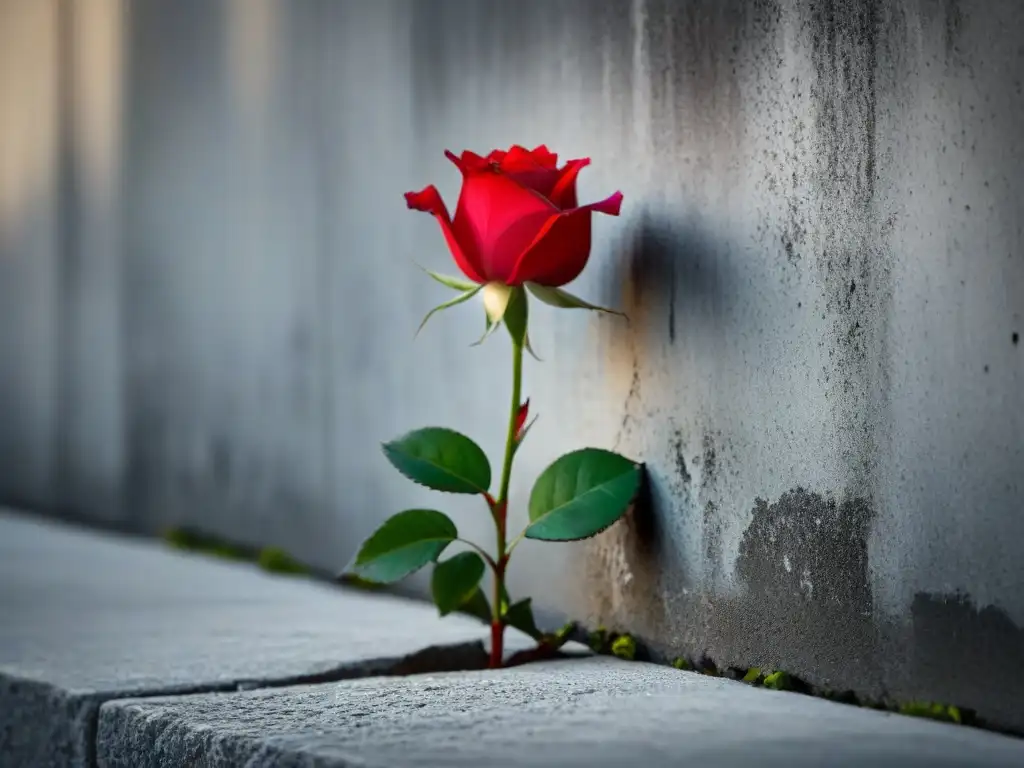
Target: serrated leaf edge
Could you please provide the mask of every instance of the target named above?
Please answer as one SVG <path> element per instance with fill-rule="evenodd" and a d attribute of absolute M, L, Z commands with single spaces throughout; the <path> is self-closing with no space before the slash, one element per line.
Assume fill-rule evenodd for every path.
<path fill-rule="evenodd" d="M 598 491 L 608 493 L 600 487 L 590 489 L 583 494 L 546 512 L 542 517 L 531 521 L 524 531 L 524 537 L 537 541 L 548 541 L 552 542 L 561 541 L 582 541 L 602 533 L 613 525 L 628 511 L 630 506 L 635 503 L 641 489 L 642 479 L 641 471 L 643 467 L 642 463 L 631 462 L 633 471 L 637 476 L 636 486 L 632 495 L 624 507 L 623 512 L 608 524 L 585 536 L 570 538 L 561 538 L 555 539 L 534 537 L 530 535 L 530 530 L 538 523 L 546 519 L 559 510 L 576 502 L 588 494 Z M 571 453 L 577 453 L 589 449 L 580 449 Z M 619 475 L 614 479 L 616 480 L 623 475 Z M 601 484 L 605 485 L 615 480 Z"/>
<path fill-rule="evenodd" d="M 388 456 L 389 462 L 402 476 L 416 484 L 429 489 L 444 493 L 451 493 L 468 495 L 472 493 L 487 493 L 489 488 L 480 489 L 476 484 L 452 471 L 422 459 L 415 459 L 441 469 L 450 476 L 459 480 L 477 490 L 471 492 L 449 491 L 434 488 L 414 478 L 393 463 Z M 422 431 L 428 429 L 438 429 L 452 433 L 467 440 L 479 448 L 477 444 L 468 436 L 449 428 L 441 427 L 425 427 L 415 431 Z M 390 446 L 402 439 L 405 435 L 395 440 L 380 444 L 387 457 Z M 490 470 L 489 459 L 487 464 Z"/>

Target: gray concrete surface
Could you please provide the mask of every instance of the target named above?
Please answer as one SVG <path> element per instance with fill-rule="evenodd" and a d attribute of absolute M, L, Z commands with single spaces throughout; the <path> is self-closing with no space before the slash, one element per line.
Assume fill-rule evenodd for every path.
<path fill-rule="evenodd" d="M 99 766 L 141 768 L 185 764 L 207 766 L 369 768 L 516 766 L 542 768 L 596 768 L 631 765 L 655 768 L 685 766 L 845 767 L 930 768 L 937 766 L 1020 766 L 1024 761 L 1024 742 L 975 730 L 845 706 L 794 694 L 754 689 L 742 684 L 646 664 L 622 662 L 605 657 L 567 662 L 553 662 L 495 672 L 458 673 L 240 693 L 111 702 L 101 708 L 97 743 Z"/>
<path fill-rule="evenodd" d="M 242 688 L 424 669 L 460 669 L 480 654 L 476 646 L 489 633 L 479 622 L 456 615 L 440 619 L 430 604 L 343 590 L 301 578 L 265 575 L 254 567 L 169 551 L 156 544 L 106 537 L 0 513 L 0 766 L 92 766 L 97 707 L 103 700 L 164 693 Z M 512 649 L 526 647 L 526 638 L 510 631 Z"/>
<path fill-rule="evenodd" d="M 620 449 L 651 470 L 651 509 L 593 542 L 558 549 L 527 541 L 510 569 L 513 589 L 576 617 L 634 631 L 664 655 L 710 653 L 719 663 L 783 667 L 823 686 L 958 703 L 1000 723 L 1024 729 L 1024 706 L 1013 670 L 1024 667 L 1024 571 L 1021 567 L 1024 424 L 1024 187 L 1023 4 L 1018 0 L 554 0 L 137 0 L 0 0 L 0 498 L 147 530 L 187 522 L 256 544 L 277 544 L 325 567 L 339 567 L 386 514 L 411 506 L 443 503 L 466 533 L 490 541 L 488 516 L 470 501 L 434 498 L 395 477 L 377 444 L 420 424 L 445 424 L 470 433 L 496 458 L 502 446 L 507 353 L 500 335 L 475 350 L 481 311 L 467 305 L 439 317 L 413 342 L 421 315 L 446 295 L 411 264 L 452 271 L 435 221 L 404 209 L 401 193 L 434 182 L 451 203 L 459 180 L 441 150 L 546 143 L 564 155 L 594 158 L 581 178 L 581 198 L 624 192 L 623 217 L 596 221 L 594 260 L 573 291 L 628 311 L 632 321 L 538 308 L 531 337 L 545 363 L 527 362 L 526 389 L 539 420 L 517 458 L 512 515 L 520 520 L 532 478 L 556 455 L 584 444 Z"/>

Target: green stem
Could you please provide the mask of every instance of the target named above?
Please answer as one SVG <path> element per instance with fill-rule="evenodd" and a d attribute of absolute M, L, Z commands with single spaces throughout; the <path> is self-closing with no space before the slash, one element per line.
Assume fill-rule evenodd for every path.
<path fill-rule="evenodd" d="M 466 544 L 477 551 L 485 561 L 493 570 L 497 568 L 497 564 L 487 551 L 473 542 L 463 538 L 459 537 L 453 540 Z"/>
<path fill-rule="evenodd" d="M 494 510 L 495 521 L 497 530 L 497 567 L 494 571 L 494 592 L 492 610 L 492 642 L 490 664 L 491 669 L 501 667 L 503 655 L 503 639 L 504 625 L 501 613 L 501 607 L 505 569 L 507 563 L 506 542 L 506 529 L 508 498 L 512 464 L 515 451 L 516 425 L 521 399 L 523 345 L 513 340 L 512 344 L 513 358 L 513 381 L 511 405 L 499 493 Z"/>

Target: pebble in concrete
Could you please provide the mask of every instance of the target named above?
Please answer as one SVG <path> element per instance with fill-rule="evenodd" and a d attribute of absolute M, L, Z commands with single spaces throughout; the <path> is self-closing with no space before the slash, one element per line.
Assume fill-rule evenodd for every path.
<path fill-rule="evenodd" d="M 544 663 L 504 670 L 351 681 L 337 684 L 151 700 L 110 702 L 102 706 L 97 740 L 100 766 L 142 768 L 172 765 L 347 768 L 508 767 L 551 768 L 641 766 L 648 768 L 687 766 L 831 767 L 1024 766 L 1024 741 L 967 728 L 848 706 L 800 695 L 756 689 L 731 681 L 605 657 Z"/>
<path fill-rule="evenodd" d="M 336 679 L 388 672 L 462 668 L 487 633 L 479 622 L 460 616 L 439 617 L 429 604 L 344 590 L 306 579 L 266 575 L 253 566 L 171 551 L 158 543 L 90 533 L 0 512 L 0 764 L 3 768 L 94 765 L 96 714 L 100 703 L 117 698 L 221 690 Z"/>

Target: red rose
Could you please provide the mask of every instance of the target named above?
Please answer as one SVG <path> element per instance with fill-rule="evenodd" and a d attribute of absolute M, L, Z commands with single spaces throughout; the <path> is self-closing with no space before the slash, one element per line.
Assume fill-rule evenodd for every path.
<path fill-rule="evenodd" d="M 577 174 L 590 162 L 588 158 L 570 160 L 561 168 L 557 168 L 557 156 L 542 145 L 531 151 L 515 145 L 507 151 L 495 150 L 485 158 L 466 150 L 459 158 L 447 150 L 446 155 L 463 173 L 463 184 L 453 221 L 436 188 L 432 185 L 417 193 L 405 193 L 408 208 L 432 213 L 438 220 L 452 255 L 465 276 L 477 283 L 498 282 L 515 287 L 528 282 L 557 288 L 575 279 L 587 264 L 591 245 L 591 211 L 618 216 L 623 195 L 617 192 L 601 202 L 578 207 L 575 186 Z"/>

